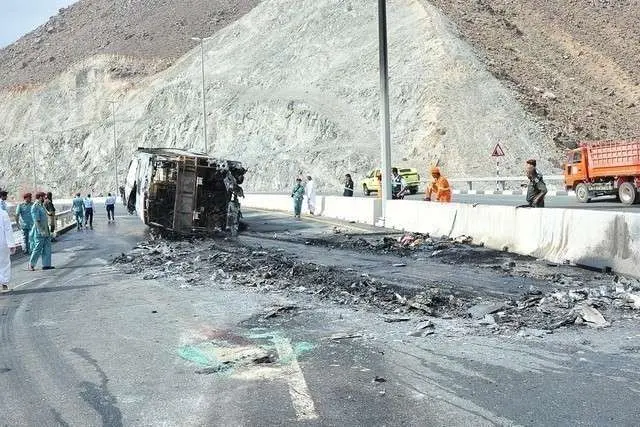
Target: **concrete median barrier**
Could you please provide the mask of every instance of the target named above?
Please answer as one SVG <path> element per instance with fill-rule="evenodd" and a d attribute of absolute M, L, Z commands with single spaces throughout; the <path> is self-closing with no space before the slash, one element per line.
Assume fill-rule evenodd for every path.
<path fill-rule="evenodd" d="M 607 270 L 640 277 L 640 214 L 636 213 L 581 210 L 575 209 L 537 209 L 500 206 L 431 203 L 419 201 L 403 200 L 387 202 L 385 226 L 394 229 L 453 237 L 464 235 L 471 236 L 475 244 L 483 244 L 490 248 L 541 258 L 557 263 L 566 263 Z M 317 213 L 326 217 L 374 225 L 381 212 L 381 200 L 372 198 L 319 196 L 317 200 Z M 258 195 L 252 194 L 247 196 L 242 206 L 283 211 L 292 211 L 291 198 L 285 195 Z"/>
<path fill-rule="evenodd" d="M 315 214 L 331 218 L 373 225 L 377 219 L 381 214 L 381 200 L 374 198 L 348 197 L 331 196 L 316 196 L 316 209 Z M 290 196 L 279 194 L 247 194 L 241 202 L 242 207 L 263 209 L 289 212 L 293 212 L 293 200 Z M 303 207 L 303 212 L 308 212 L 305 200 Z"/>
<path fill-rule="evenodd" d="M 506 249 L 511 252 L 542 258 L 557 263 L 566 263 L 614 271 L 640 277 L 640 214 L 569 209 L 538 209 L 477 205 L 424 203 L 412 201 L 390 201 L 387 208 L 386 225 L 392 228 L 454 237 L 465 235 L 472 237 L 474 242 L 498 250 Z"/>

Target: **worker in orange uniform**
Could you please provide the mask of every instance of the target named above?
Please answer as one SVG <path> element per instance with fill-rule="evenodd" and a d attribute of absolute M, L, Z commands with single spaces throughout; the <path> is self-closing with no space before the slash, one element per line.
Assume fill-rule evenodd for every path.
<path fill-rule="evenodd" d="M 431 169 L 431 173 L 434 180 L 431 185 L 427 187 L 425 194 L 425 201 L 429 201 L 433 200 L 441 202 L 451 202 L 452 198 L 452 193 L 448 181 L 445 177 L 441 175 L 439 167 L 435 167 Z"/>

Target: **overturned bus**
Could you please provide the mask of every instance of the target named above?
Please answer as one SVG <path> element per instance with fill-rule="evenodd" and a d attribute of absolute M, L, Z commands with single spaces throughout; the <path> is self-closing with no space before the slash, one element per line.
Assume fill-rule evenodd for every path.
<path fill-rule="evenodd" d="M 242 184 L 246 170 L 240 162 L 223 160 L 202 154 L 174 148 L 139 148 L 133 157 L 129 167 L 125 189 L 125 202 L 130 213 L 136 212 L 143 222 L 147 225 L 164 229 L 179 234 L 194 234 L 227 231 L 233 235 L 237 234 L 241 216 L 239 198 L 243 196 Z"/>

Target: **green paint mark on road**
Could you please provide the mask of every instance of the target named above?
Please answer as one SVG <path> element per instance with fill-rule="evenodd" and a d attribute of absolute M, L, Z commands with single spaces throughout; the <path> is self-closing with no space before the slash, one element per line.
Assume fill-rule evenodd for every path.
<path fill-rule="evenodd" d="M 303 341 L 295 344 L 294 348 L 294 352 L 298 355 L 301 355 L 308 352 L 312 351 L 316 346 L 317 345 L 307 342 Z"/>
<path fill-rule="evenodd" d="M 185 346 L 180 348 L 178 352 L 179 356 L 184 359 L 190 361 L 199 365 L 207 367 L 210 366 L 210 362 L 208 358 L 202 353 L 200 349 L 194 346 Z"/>
<path fill-rule="evenodd" d="M 223 373 L 223 372 L 232 370 L 233 365 L 227 362 L 221 362 L 216 355 L 216 346 L 211 342 L 206 342 L 196 345 L 188 345 L 181 347 L 178 351 L 179 356 L 184 359 L 206 368 L 205 372 L 209 372 Z"/>
<path fill-rule="evenodd" d="M 298 357 L 312 350 L 317 346 L 309 342 L 301 341 L 292 346 L 289 339 L 279 331 L 267 331 L 263 329 L 259 332 L 255 330 L 245 337 L 255 342 L 249 346 L 237 345 L 230 341 L 222 340 L 212 340 L 190 345 L 186 345 L 178 349 L 178 355 L 183 359 L 196 364 L 204 368 L 203 372 L 210 373 L 230 373 L 234 367 L 238 368 L 252 364 L 256 360 L 276 351 L 278 355 L 274 365 L 284 366 L 296 361 Z M 288 349 L 286 352 L 281 349 Z"/>

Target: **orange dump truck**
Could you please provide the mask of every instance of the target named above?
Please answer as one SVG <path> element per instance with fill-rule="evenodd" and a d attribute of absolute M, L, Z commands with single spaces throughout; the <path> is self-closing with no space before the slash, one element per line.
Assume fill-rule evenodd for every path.
<path fill-rule="evenodd" d="M 585 203 L 594 197 L 609 195 L 615 195 L 622 203 L 630 205 L 636 203 L 640 203 L 640 140 L 628 140 L 624 141 L 602 141 L 582 142 L 576 149 L 569 151 L 564 170 L 564 178 L 566 190 L 574 190 L 578 201 Z"/>

